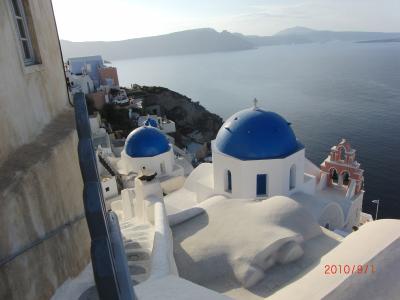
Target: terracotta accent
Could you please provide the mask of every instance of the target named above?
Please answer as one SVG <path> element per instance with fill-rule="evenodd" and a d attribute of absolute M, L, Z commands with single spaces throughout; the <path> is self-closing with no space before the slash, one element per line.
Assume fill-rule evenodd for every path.
<path fill-rule="evenodd" d="M 87 95 L 88 99 L 89 99 L 93 102 L 94 108 L 98 109 L 96 110 L 101 110 L 103 107 L 105 103 L 105 97 L 106 93 L 103 91 L 98 91 L 100 92 L 96 92 L 88 94 Z"/>
<path fill-rule="evenodd" d="M 320 168 L 322 172 L 329 174 L 327 185 L 332 187 L 333 183 L 333 178 L 334 170 L 336 170 L 338 177 L 342 179 L 346 172 L 349 176 L 349 184 L 346 186 L 349 186 L 351 181 L 356 181 L 356 189 L 355 193 L 358 194 L 362 190 L 364 178 L 363 175 L 364 170 L 360 169 L 360 165 L 355 159 L 355 154 L 356 150 L 351 147 L 350 143 L 344 139 L 337 145 L 332 147 L 330 154 L 326 160 L 322 163 Z M 343 184 L 342 183 L 339 178 L 339 184 Z"/>
<path fill-rule="evenodd" d="M 119 86 L 119 82 L 118 78 L 117 69 L 114 67 L 107 67 L 103 68 L 100 68 L 99 71 L 101 85 L 107 85 L 107 78 L 111 78 L 113 80 L 114 86 Z"/>

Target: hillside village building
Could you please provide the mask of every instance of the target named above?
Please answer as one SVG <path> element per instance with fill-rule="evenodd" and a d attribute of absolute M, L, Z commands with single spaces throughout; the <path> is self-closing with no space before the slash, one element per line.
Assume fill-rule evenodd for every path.
<path fill-rule="evenodd" d="M 139 116 L 138 119 L 138 126 L 142 126 L 146 124 L 146 122 L 151 122 L 153 127 L 157 127 L 163 132 L 166 134 L 175 133 L 176 131 L 176 126 L 174 121 L 161 117 L 157 115 L 149 115 L 145 116 Z"/>
<path fill-rule="evenodd" d="M 72 95 L 82 91 L 92 101 L 96 109 L 101 109 L 105 103 L 113 103 L 119 105 L 126 105 L 130 103 L 130 100 L 124 90 L 120 88 L 117 70 L 115 67 L 107 66 L 104 63 L 103 58 L 99 55 L 94 56 L 80 57 L 69 58 L 65 66 L 65 72 L 69 89 Z"/>
<path fill-rule="evenodd" d="M 79 57 L 73 58 L 69 58 L 67 64 L 71 73 L 77 75 L 81 75 L 85 74 L 89 75 L 93 82 L 96 89 L 100 87 L 101 81 L 99 69 L 104 68 L 103 60 L 101 56 L 97 55 L 98 56 Z"/>
<path fill-rule="evenodd" d="M 68 85 L 72 94 L 79 93 L 77 92 L 82 92 L 85 94 L 89 94 L 95 92 L 95 89 L 93 81 L 90 77 L 90 76 L 86 74 L 78 75 L 73 74 L 67 69 L 65 72 L 67 80 Z"/>
<path fill-rule="evenodd" d="M 117 71 L 118 70 L 114 67 L 107 67 L 105 66 L 99 69 L 100 83 L 102 85 L 103 85 L 111 87 L 119 87 L 119 81 Z"/>

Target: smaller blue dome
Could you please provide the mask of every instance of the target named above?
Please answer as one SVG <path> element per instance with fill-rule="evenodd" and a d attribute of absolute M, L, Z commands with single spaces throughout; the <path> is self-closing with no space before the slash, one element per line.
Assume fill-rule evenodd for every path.
<path fill-rule="evenodd" d="M 148 126 L 152 126 L 153 127 L 158 128 L 158 124 L 157 120 L 154 119 L 149 117 L 145 122 L 144 125 Z"/>
<path fill-rule="evenodd" d="M 168 140 L 164 134 L 157 128 L 150 126 L 142 126 L 132 131 L 127 138 L 125 144 L 125 151 L 128 156 L 133 157 L 152 157 L 166 152 L 170 150 L 170 146 Z"/>

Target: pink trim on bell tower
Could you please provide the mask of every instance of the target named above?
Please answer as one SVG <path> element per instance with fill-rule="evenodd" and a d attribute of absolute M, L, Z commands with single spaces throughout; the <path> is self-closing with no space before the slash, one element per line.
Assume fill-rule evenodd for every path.
<path fill-rule="evenodd" d="M 320 168 L 321 172 L 321 177 L 323 173 L 328 174 L 328 178 L 327 185 L 331 186 L 335 184 L 349 187 L 354 180 L 356 184 L 355 194 L 358 194 L 363 188 L 363 180 L 364 182 L 363 172 L 365 171 L 360 168 L 360 164 L 355 159 L 355 154 L 356 150 L 351 148 L 351 144 L 344 139 L 343 138 L 339 144 L 331 148 L 330 154 L 326 160 L 321 164 Z"/>

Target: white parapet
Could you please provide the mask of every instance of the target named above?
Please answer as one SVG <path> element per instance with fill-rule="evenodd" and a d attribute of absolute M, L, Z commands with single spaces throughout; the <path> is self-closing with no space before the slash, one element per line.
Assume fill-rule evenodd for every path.
<path fill-rule="evenodd" d="M 148 222 L 153 223 L 153 217 L 154 215 L 152 206 L 154 201 L 158 199 L 162 199 L 163 195 L 162 189 L 159 181 L 155 179 L 151 181 L 143 181 L 136 177 L 135 182 L 135 192 L 136 196 L 133 205 L 138 207 L 138 211 L 142 208 L 142 222 Z M 136 214 L 136 208 L 135 211 Z"/>
<path fill-rule="evenodd" d="M 173 243 L 171 230 L 169 226 L 168 218 L 166 212 L 161 186 L 159 181 L 155 179 L 148 181 L 143 181 L 137 178 L 135 180 L 135 192 L 136 196 L 134 201 L 135 213 L 135 217 L 141 215 L 142 217 L 142 221 L 151 223 L 154 227 L 154 239 L 151 257 L 150 279 L 155 279 L 171 275 L 178 275 L 178 273 L 173 254 Z M 142 212 L 138 212 L 141 208 Z"/>
<path fill-rule="evenodd" d="M 164 203 L 161 197 L 154 205 L 154 229 L 155 233 L 153 246 L 151 266 L 151 271 L 149 279 L 155 279 L 163 277 L 170 275 L 178 275 L 178 273 L 175 261 L 173 254 L 173 245 L 172 234 L 169 225 Z"/>
<path fill-rule="evenodd" d="M 166 194 L 168 194 L 182 187 L 185 181 L 185 177 L 183 176 L 178 176 L 174 177 L 171 177 L 166 179 L 161 182 L 161 186 L 163 190 Z"/>
<path fill-rule="evenodd" d="M 141 218 L 142 217 L 141 215 L 136 215 L 136 211 L 133 210 L 133 204 L 132 202 L 135 196 L 134 189 L 125 189 L 121 191 L 122 201 L 122 208 L 124 215 L 124 219 L 129 219 L 133 217 L 135 214 L 135 217 Z M 139 214 L 140 212 L 138 209 L 137 212 Z"/>
<path fill-rule="evenodd" d="M 345 198 L 346 198 L 346 200 L 350 201 L 353 196 L 355 195 L 356 185 L 356 181 L 354 180 L 350 180 L 350 185 L 347 190 Z"/>
<path fill-rule="evenodd" d="M 304 193 L 311 195 L 315 194 L 315 191 L 317 186 L 316 179 L 315 175 L 304 173 L 304 182 L 301 188 Z"/>
<path fill-rule="evenodd" d="M 327 185 L 328 175 L 327 173 L 323 172 L 321 172 L 321 176 L 317 186 L 317 190 L 321 190 L 325 189 Z"/>

